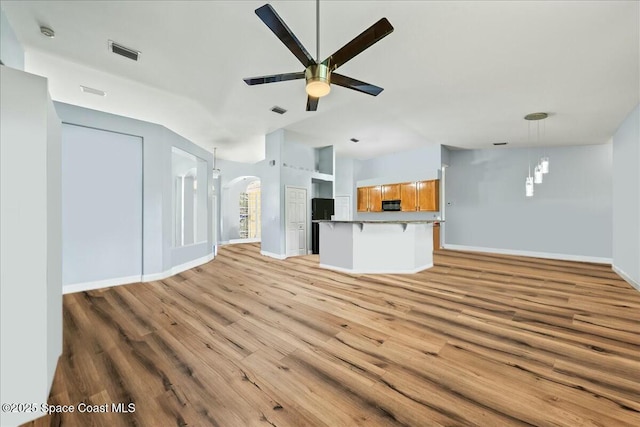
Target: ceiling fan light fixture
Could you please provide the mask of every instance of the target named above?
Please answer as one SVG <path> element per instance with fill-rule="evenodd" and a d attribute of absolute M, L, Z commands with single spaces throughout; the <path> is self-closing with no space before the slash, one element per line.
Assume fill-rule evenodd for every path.
<path fill-rule="evenodd" d="M 330 93 L 331 88 L 330 85 L 330 72 L 327 66 L 323 64 L 315 64 L 310 66 L 305 70 L 306 88 L 306 92 L 310 97 L 319 98 L 325 96 Z"/>

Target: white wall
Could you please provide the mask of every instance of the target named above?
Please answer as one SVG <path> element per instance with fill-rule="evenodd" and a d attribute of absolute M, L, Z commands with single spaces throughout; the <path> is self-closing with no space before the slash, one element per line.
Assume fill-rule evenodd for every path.
<path fill-rule="evenodd" d="M 57 364 L 57 360 L 62 352 L 62 332 L 63 328 L 62 315 L 62 210 L 62 199 L 61 142 L 61 123 L 56 113 L 53 102 L 48 97 L 47 102 L 47 209 L 47 359 L 48 371 L 47 384 L 52 384 Z"/>
<path fill-rule="evenodd" d="M 396 152 L 386 155 L 361 161 L 359 169 L 356 172 L 356 179 L 360 185 L 372 185 L 416 181 L 430 179 L 437 179 L 439 170 L 441 166 L 441 145 L 431 145 L 411 150 Z"/>
<path fill-rule="evenodd" d="M 623 122 L 613 137 L 613 230 L 612 234 L 613 256 L 613 269 L 640 290 L 640 105 L 635 107 Z"/>
<path fill-rule="evenodd" d="M 18 40 L 3 10 L 0 7 L 0 61 L 6 66 L 24 71 L 24 50 Z"/>
<path fill-rule="evenodd" d="M 324 147 L 316 149 L 301 142 L 300 137 L 297 133 L 280 129 L 266 135 L 266 156 L 261 169 L 261 203 L 262 217 L 261 248 L 262 252 L 273 256 L 286 257 L 285 242 L 286 231 L 285 222 L 285 190 L 286 186 L 300 187 L 306 189 L 308 202 L 307 247 L 310 248 L 311 236 L 311 204 L 310 200 L 314 194 L 313 181 L 321 181 L 328 182 L 333 187 L 334 176 L 315 171 L 321 167 L 325 170 L 332 166 L 334 161 L 333 147 Z M 317 193 L 325 195 L 328 191 L 323 182 L 323 188 L 316 187 Z"/>
<path fill-rule="evenodd" d="M 62 103 L 55 102 L 56 110 L 63 122 L 87 127 L 143 137 L 143 280 L 155 280 L 170 274 L 173 268 L 194 261 L 204 259 L 212 255 L 213 247 L 211 228 L 211 211 L 207 215 L 207 242 L 186 247 L 173 248 L 173 209 L 172 198 L 173 190 L 171 148 L 174 146 L 205 160 L 209 172 L 213 167 L 213 157 L 211 153 L 160 125 Z M 209 199 L 207 205 L 212 206 Z"/>
<path fill-rule="evenodd" d="M 281 187 L 282 159 L 282 147 L 284 140 L 284 130 L 280 129 L 266 135 L 265 140 L 266 153 L 264 165 L 261 176 L 261 208 L 262 212 L 261 225 L 261 251 L 264 253 L 277 256 L 284 256 L 285 252 L 284 237 L 284 215 L 283 211 L 284 201 L 283 191 Z"/>
<path fill-rule="evenodd" d="M 142 141 L 140 137 L 72 125 L 64 124 L 62 128 L 62 156 L 63 284 L 66 292 L 94 287 L 98 281 L 100 287 L 116 284 L 139 282 L 142 274 Z"/>
<path fill-rule="evenodd" d="M 60 175 L 60 123 L 52 107 L 47 91 L 47 79 L 17 70 L 0 66 L 0 140 L 0 236 L 0 314 L 1 318 L 0 369 L 2 403 L 39 403 L 46 402 L 57 362 L 62 348 L 61 258 Z M 3 411 L 0 415 L 0 425 L 5 426 L 17 425 L 42 415 L 38 413 L 11 413 Z"/>
<path fill-rule="evenodd" d="M 493 249 L 515 253 L 522 252 L 533 255 L 606 262 L 611 261 L 612 181 L 612 144 L 586 146 L 554 147 L 547 149 L 550 159 L 550 173 L 544 176 L 544 183 L 535 186 L 534 198 L 525 197 L 524 182 L 528 172 L 529 149 L 499 148 L 479 150 L 452 150 L 449 154 L 449 166 L 446 173 L 446 247 L 453 245 L 486 249 Z M 532 150 L 531 158 L 534 163 L 541 150 Z"/>

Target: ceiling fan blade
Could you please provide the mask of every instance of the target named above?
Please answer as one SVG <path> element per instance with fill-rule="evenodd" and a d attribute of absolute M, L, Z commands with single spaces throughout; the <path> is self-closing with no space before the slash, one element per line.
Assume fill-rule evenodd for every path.
<path fill-rule="evenodd" d="M 382 18 L 333 54 L 322 62 L 332 71 L 339 67 L 371 46 L 392 32 L 394 28 L 386 18 Z"/>
<path fill-rule="evenodd" d="M 255 12 L 258 16 L 299 60 L 305 67 L 316 63 L 316 62 L 289 28 L 276 12 L 270 4 L 266 4 L 255 10 Z"/>
<path fill-rule="evenodd" d="M 254 85 L 270 83 L 292 80 L 298 79 L 302 79 L 306 76 L 304 72 L 297 72 L 293 73 L 287 73 L 272 75 L 262 76 L 242 79 L 249 85 Z"/>
<path fill-rule="evenodd" d="M 317 109 L 319 98 L 315 97 L 308 96 L 307 103 L 306 111 L 316 111 Z"/>
<path fill-rule="evenodd" d="M 376 96 L 381 93 L 384 89 L 380 87 L 364 82 L 355 79 L 336 73 L 331 73 L 331 83 L 334 84 L 351 89 L 374 96 Z"/>

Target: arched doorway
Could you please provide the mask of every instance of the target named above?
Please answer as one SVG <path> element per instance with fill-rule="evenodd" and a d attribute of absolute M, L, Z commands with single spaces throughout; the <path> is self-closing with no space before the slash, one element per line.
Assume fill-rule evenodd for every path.
<path fill-rule="evenodd" d="M 230 181 L 224 188 L 223 194 L 224 198 L 222 215 L 223 219 L 222 223 L 224 240 L 230 243 L 259 242 L 261 238 L 261 185 L 260 178 L 253 176 L 241 176 Z"/>

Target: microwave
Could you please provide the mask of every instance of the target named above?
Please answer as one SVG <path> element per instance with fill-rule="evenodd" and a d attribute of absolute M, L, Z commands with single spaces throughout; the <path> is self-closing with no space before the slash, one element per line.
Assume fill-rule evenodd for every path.
<path fill-rule="evenodd" d="M 385 200 L 383 201 L 382 202 L 382 211 L 400 211 L 401 209 L 401 201 L 399 200 Z"/>

